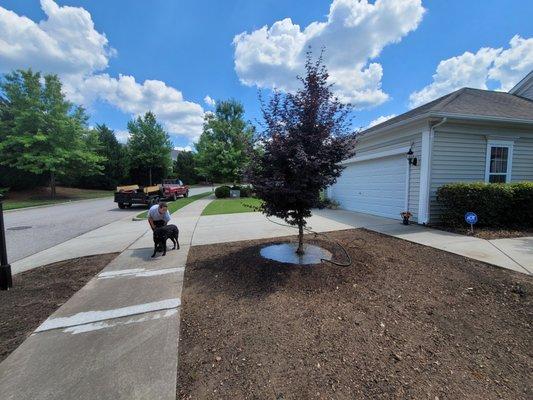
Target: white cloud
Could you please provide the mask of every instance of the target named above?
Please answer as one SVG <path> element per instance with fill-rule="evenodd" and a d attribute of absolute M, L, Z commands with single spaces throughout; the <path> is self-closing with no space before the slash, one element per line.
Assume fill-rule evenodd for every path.
<path fill-rule="evenodd" d="M 109 59 L 115 52 L 109 45 L 105 35 L 96 31 L 90 14 L 82 8 L 64 6 L 60 7 L 52 0 L 41 0 L 41 7 L 48 18 L 37 23 L 24 16 L 20 16 L 10 10 L 0 7 L 0 70 L 4 71 L 24 67 L 30 67 L 47 72 L 51 72 L 63 75 L 84 75 L 107 68 Z"/>
<path fill-rule="evenodd" d="M 203 123 L 203 108 L 198 104 L 184 100 L 181 92 L 159 80 L 146 80 L 142 84 L 137 82 L 133 76 L 121 75 L 117 78 L 113 78 L 106 74 L 98 74 L 86 78 L 75 87 L 66 86 L 66 90 L 72 90 L 71 96 L 86 104 L 98 99 L 108 102 L 124 112 L 134 115 L 138 115 L 150 110 L 154 112 L 158 119 L 162 121 L 166 129 L 172 134 L 185 136 L 191 139 L 195 139 L 201 134 Z"/>
<path fill-rule="evenodd" d="M 181 151 L 186 151 L 188 152 L 193 151 L 193 147 L 190 145 L 186 145 L 188 146 L 178 146 L 174 147 L 174 150 Z"/>
<path fill-rule="evenodd" d="M 489 78 L 500 82 L 500 90 L 509 91 L 515 85 L 533 69 L 533 38 L 526 39 L 516 35 L 509 41 L 510 48 L 503 50 L 495 60 L 493 65 L 489 72 Z"/>
<path fill-rule="evenodd" d="M 115 136 L 119 142 L 123 143 L 127 143 L 130 137 L 130 135 L 129 131 L 125 130 L 115 130 L 114 132 Z"/>
<path fill-rule="evenodd" d="M 216 101 L 208 95 L 207 94 L 204 98 L 204 103 L 209 106 L 212 107 L 214 107 L 216 105 Z"/>
<path fill-rule="evenodd" d="M 525 39 L 517 35 L 510 40 L 508 49 L 486 47 L 479 49 L 476 53 L 466 52 L 461 55 L 444 60 L 440 62 L 433 77 L 433 82 L 420 90 L 413 92 L 410 96 L 410 106 L 415 107 L 435 99 L 463 87 L 472 87 L 482 89 L 487 89 L 489 80 L 497 81 L 499 85 L 496 90 L 508 91 L 522 78 L 533 69 L 533 38 Z"/>
<path fill-rule="evenodd" d="M 396 114 L 390 114 L 392 115 L 381 116 L 371 121 L 365 129 L 367 129 L 386 121 L 396 116 Z"/>
<path fill-rule="evenodd" d="M 30 67 L 48 73 L 56 73 L 61 77 L 65 92 L 70 100 L 89 107 L 96 101 L 104 101 L 133 116 L 152 110 L 171 135 L 182 135 L 192 139 L 197 138 L 201 133 L 203 122 L 203 108 L 198 104 L 184 100 L 182 92 L 157 80 L 147 80 L 139 84 L 132 76 L 120 75 L 116 78 L 102 72 L 108 67 L 110 58 L 117 53 L 111 48 L 105 35 L 96 30 L 90 13 L 80 7 L 59 6 L 52 0 L 41 0 L 41 6 L 47 18 L 37 23 L 0 6 L 0 72 L 7 72 L 13 69 Z"/>
<path fill-rule="evenodd" d="M 382 67 L 379 63 L 369 61 L 378 57 L 385 46 L 398 42 L 411 31 L 415 30 L 419 24 L 425 11 L 420 0 L 376 0 L 373 5 L 366 0 L 333 0 L 326 22 L 314 22 L 302 29 L 289 18 L 277 21 L 269 27 L 265 26 L 250 33 L 244 32 L 234 37 L 235 55 L 235 69 L 240 80 L 245 85 L 279 89 L 289 91 L 294 90 L 298 83 L 294 77 L 303 72 L 306 53 L 310 45 L 316 56 L 321 49 L 325 48 L 325 61 L 337 94 L 341 100 L 350 102 L 358 108 L 380 104 L 388 99 L 388 95 L 381 89 Z"/>

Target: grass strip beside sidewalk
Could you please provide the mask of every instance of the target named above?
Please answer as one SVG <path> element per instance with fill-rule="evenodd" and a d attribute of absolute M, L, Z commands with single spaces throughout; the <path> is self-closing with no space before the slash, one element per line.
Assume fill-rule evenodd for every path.
<path fill-rule="evenodd" d="M 217 199 L 211 202 L 203 211 L 202 216 L 210 215 L 227 214 L 237 213 L 252 212 L 256 211 L 257 207 L 261 206 L 262 202 L 260 199 L 254 198 L 234 198 L 232 199 Z"/>
<path fill-rule="evenodd" d="M 180 198 L 175 201 L 168 202 L 168 210 L 171 214 L 196 200 L 206 197 L 213 193 L 210 191 L 183 198 Z M 138 214 L 136 218 L 145 219 L 147 218 L 148 209 L 142 213 Z"/>

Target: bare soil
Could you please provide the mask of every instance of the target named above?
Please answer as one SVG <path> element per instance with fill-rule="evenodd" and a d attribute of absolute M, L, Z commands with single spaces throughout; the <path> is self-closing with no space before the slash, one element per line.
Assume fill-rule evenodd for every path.
<path fill-rule="evenodd" d="M 117 252 L 108 254 L 78 258 L 51 264 L 18 274 L 13 276 L 13 288 L 7 291 L 0 291 L 0 362 L 19 346 L 38 326 L 119 254 Z"/>
<path fill-rule="evenodd" d="M 185 399 L 531 399 L 533 385 L 532 306 L 533 278 L 456 255 L 365 230 L 336 231 L 328 235 L 346 247 L 353 263 L 347 268 L 325 263 L 312 266 L 291 266 L 260 258 L 259 251 L 267 243 L 281 243 L 290 239 L 250 241 L 192 247 L 190 252 L 185 277 L 181 314 L 177 398 Z M 330 240 L 308 240 L 334 252 L 335 260 L 345 261 L 340 248 Z"/>

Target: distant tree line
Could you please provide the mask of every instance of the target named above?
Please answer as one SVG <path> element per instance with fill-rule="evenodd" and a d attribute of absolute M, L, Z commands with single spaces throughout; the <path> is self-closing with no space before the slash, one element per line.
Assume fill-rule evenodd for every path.
<path fill-rule="evenodd" d="M 130 138 L 127 144 L 120 143 L 116 138 L 113 131 L 104 124 L 89 128 L 88 116 L 83 108 L 66 100 L 59 78 L 52 74 L 43 75 L 30 69 L 14 71 L 4 76 L 0 83 L 0 187 L 9 187 L 17 189 L 29 188 L 46 184 L 50 185 L 51 196 L 55 197 L 55 188 L 58 183 L 66 185 L 89 188 L 112 189 L 123 183 L 147 184 L 160 181 L 172 173 L 171 144 L 169 137 L 151 111 L 129 122 L 128 127 Z"/>
<path fill-rule="evenodd" d="M 254 127 L 244 120 L 244 109 L 241 103 L 233 99 L 217 102 L 215 111 L 206 113 L 203 130 L 194 151 L 180 151 L 174 163 L 171 156 L 172 146 L 169 136 L 151 111 L 128 122 L 129 139 L 126 145 L 118 141 L 113 130 L 104 124 L 89 127 L 87 113 L 83 108 L 68 101 L 62 91 L 62 84 L 57 75 L 40 73 L 29 70 L 15 70 L 3 76 L 0 82 L 0 188 L 24 189 L 48 184 L 53 198 L 58 184 L 77 187 L 110 190 L 121 184 L 155 184 L 168 177 L 177 177 L 187 184 L 202 182 L 242 182 L 254 147 Z"/>

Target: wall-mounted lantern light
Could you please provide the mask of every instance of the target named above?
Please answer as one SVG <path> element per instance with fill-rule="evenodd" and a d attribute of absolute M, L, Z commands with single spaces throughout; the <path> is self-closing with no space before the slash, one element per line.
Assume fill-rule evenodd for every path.
<path fill-rule="evenodd" d="M 409 149 L 408 153 L 407 151 L 407 158 L 410 165 L 415 166 L 417 165 L 417 158 L 415 157 L 413 152 L 412 149 Z"/>

